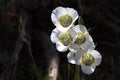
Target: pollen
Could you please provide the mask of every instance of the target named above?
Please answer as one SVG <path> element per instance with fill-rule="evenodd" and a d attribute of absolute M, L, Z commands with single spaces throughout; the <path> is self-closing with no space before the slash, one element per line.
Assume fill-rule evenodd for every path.
<path fill-rule="evenodd" d="M 93 56 L 89 53 L 86 53 L 82 55 L 82 63 L 87 66 L 91 66 L 94 62 L 95 60 Z"/>
<path fill-rule="evenodd" d="M 60 37 L 60 40 L 64 46 L 67 46 L 72 44 L 73 39 L 72 35 L 68 32 L 63 33 Z"/>
<path fill-rule="evenodd" d="M 59 21 L 60 25 L 64 26 L 62 27 L 67 27 L 71 25 L 72 21 L 72 17 L 67 14 L 64 15 L 59 18 Z"/>
<path fill-rule="evenodd" d="M 75 44 L 79 45 L 83 44 L 86 40 L 86 35 L 84 33 L 80 32 L 78 32 L 76 38 Z"/>

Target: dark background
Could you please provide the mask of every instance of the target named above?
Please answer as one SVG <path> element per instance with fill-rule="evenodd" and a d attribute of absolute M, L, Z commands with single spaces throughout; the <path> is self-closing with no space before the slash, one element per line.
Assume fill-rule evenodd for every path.
<path fill-rule="evenodd" d="M 120 72 L 120 1 L 118 0 L 0 0 L 0 80 L 35 80 L 33 73 L 35 72 L 31 72 L 30 74 L 31 68 L 29 70 L 29 67 L 31 63 L 30 58 L 28 52 L 27 46 L 24 41 L 23 42 L 20 38 L 21 32 L 19 29 L 20 24 L 19 21 L 20 15 L 22 15 L 25 23 L 25 28 L 27 33 L 27 37 L 25 34 L 25 39 L 31 40 L 31 44 L 34 58 L 37 65 L 41 68 L 40 70 L 43 77 L 47 73 L 46 68 L 48 64 L 47 63 L 46 59 L 47 59 L 45 54 L 47 50 L 43 47 L 46 45 L 47 47 L 50 41 L 49 37 L 51 33 L 51 32 L 55 27 L 52 22 L 51 19 L 51 14 L 52 10 L 59 6 L 68 7 L 74 8 L 74 9 L 78 11 L 79 15 L 83 18 L 84 22 L 84 25 L 91 31 L 89 31 L 96 45 L 96 49 L 102 54 L 102 62 L 100 66 L 98 66 L 95 72 L 89 76 L 86 75 L 81 72 L 81 77 L 87 77 L 83 80 L 119 80 Z M 60 59 L 59 67 L 60 65 L 59 75 L 65 80 L 62 73 L 66 67 L 68 63 L 66 57 L 67 52 L 65 53 L 60 53 L 56 51 Z M 56 50 L 56 48 L 54 44 L 50 43 L 51 47 L 55 49 Z M 74 69 L 74 65 L 69 64 L 72 66 L 73 70 Z M 47 36 L 47 40 L 43 37 Z M 72 71 L 70 71 L 71 76 L 72 75 Z M 58 80 L 60 80 L 59 77 Z"/>

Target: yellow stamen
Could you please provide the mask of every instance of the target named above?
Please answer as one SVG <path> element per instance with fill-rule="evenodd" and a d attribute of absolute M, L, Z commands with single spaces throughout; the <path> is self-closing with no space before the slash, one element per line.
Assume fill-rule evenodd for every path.
<path fill-rule="evenodd" d="M 72 35 L 68 32 L 66 32 L 60 36 L 60 40 L 64 46 L 68 46 L 68 45 L 72 44 L 73 39 Z"/>
<path fill-rule="evenodd" d="M 93 56 L 89 53 L 86 53 L 82 55 L 82 63 L 87 66 L 91 66 L 94 62 L 95 60 Z"/>
<path fill-rule="evenodd" d="M 72 17 L 67 14 L 64 15 L 59 18 L 59 23 L 64 27 L 69 27 L 67 26 L 71 25 L 72 21 Z"/>

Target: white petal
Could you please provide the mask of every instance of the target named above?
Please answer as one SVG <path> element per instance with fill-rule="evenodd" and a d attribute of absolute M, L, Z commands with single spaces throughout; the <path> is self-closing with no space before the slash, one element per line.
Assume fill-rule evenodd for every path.
<path fill-rule="evenodd" d="M 53 30 L 50 37 L 52 42 L 55 43 L 60 40 L 57 38 L 59 37 L 59 33 L 60 33 L 56 28 L 54 29 Z"/>
<path fill-rule="evenodd" d="M 76 50 L 79 55 L 81 55 L 87 51 L 81 48 L 81 47 L 74 44 L 69 47 L 70 52 L 72 50 Z"/>
<path fill-rule="evenodd" d="M 84 25 L 80 25 L 80 30 L 84 33 L 88 33 L 87 29 Z"/>
<path fill-rule="evenodd" d="M 59 17 L 65 14 L 66 14 L 66 12 L 65 8 L 61 7 L 58 7 L 56 8 L 52 11 L 51 18 L 52 21 L 55 26 L 60 26 L 59 22 L 58 21 Z"/>
<path fill-rule="evenodd" d="M 94 56 L 95 60 L 95 65 L 97 66 L 101 63 L 102 59 L 102 57 L 100 53 L 98 51 L 94 50 L 90 50 L 90 53 Z"/>
<path fill-rule="evenodd" d="M 61 42 L 57 42 L 56 45 L 57 50 L 61 52 L 63 52 L 67 51 L 68 47 L 69 46 L 64 46 Z"/>
<path fill-rule="evenodd" d="M 64 16 L 66 13 L 66 8 L 62 7 L 58 7 L 54 9 L 52 13 L 56 13 L 55 14 L 58 20 L 63 14 Z"/>
<path fill-rule="evenodd" d="M 72 35 L 73 39 L 73 44 L 76 39 L 76 35 L 77 35 L 75 31 L 74 32 L 73 28 L 71 28 L 67 31 Z"/>
<path fill-rule="evenodd" d="M 77 19 L 78 17 L 78 12 L 72 8 L 66 8 L 66 13 L 72 17 L 74 23 Z"/>
<path fill-rule="evenodd" d="M 94 49 L 95 47 L 92 37 L 89 35 L 88 34 L 85 42 L 85 43 L 82 44 L 81 47 L 82 48 L 86 50 L 90 49 Z"/>
<path fill-rule="evenodd" d="M 96 67 L 94 64 L 91 66 L 86 66 L 83 64 L 81 64 L 81 68 L 83 73 L 88 74 L 90 74 L 94 72 Z"/>
<path fill-rule="evenodd" d="M 59 25 L 58 19 L 54 10 L 51 15 L 51 19 L 53 23 L 55 26 Z"/>
<path fill-rule="evenodd" d="M 88 49 L 94 48 L 91 46 L 95 46 L 93 44 L 93 42 L 86 41 L 86 42 L 81 45 L 80 46 L 82 50 L 83 48 L 86 52 Z"/>
<path fill-rule="evenodd" d="M 70 51 L 67 56 L 68 61 L 69 63 L 74 64 L 80 65 L 80 56 L 76 54 L 77 55 L 73 55 Z"/>
<path fill-rule="evenodd" d="M 88 34 L 87 28 L 83 25 L 76 25 L 73 29 L 77 32 L 82 32 L 86 34 L 87 32 Z"/>
<path fill-rule="evenodd" d="M 73 27 L 73 30 L 75 30 L 75 32 L 82 32 L 80 31 L 80 27 L 81 26 L 77 25 Z"/>
<path fill-rule="evenodd" d="M 65 28 L 59 24 L 56 25 L 57 30 L 62 31 L 60 32 L 65 32 L 70 29 L 70 26 Z"/>
<path fill-rule="evenodd" d="M 68 48 L 71 50 L 69 51 L 74 50 L 78 51 L 80 48 L 79 46 L 72 44 L 74 45 L 72 45 Z"/>
<path fill-rule="evenodd" d="M 87 33 L 88 37 L 88 39 L 90 42 L 94 42 L 93 41 L 92 37 L 88 34 Z"/>

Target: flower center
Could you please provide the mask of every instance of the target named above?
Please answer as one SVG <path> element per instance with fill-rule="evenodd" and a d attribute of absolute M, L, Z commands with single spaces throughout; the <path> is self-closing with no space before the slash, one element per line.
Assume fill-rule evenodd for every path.
<path fill-rule="evenodd" d="M 72 17 L 67 14 L 64 15 L 59 18 L 59 23 L 64 27 L 68 27 L 72 22 Z"/>
<path fill-rule="evenodd" d="M 79 45 L 83 44 L 86 40 L 86 35 L 84 33 L 80 32 L 77 33 L 77 37 L 75 43 L 75 44 Z"/>
<path fill-rule="evenodd" d="M 66 32 L 60 36 L 60 40 L 64 46 L 67 46 L 71 44 L 73 40 L 73 39 L 72 35 L 68 32 Z"/>
<path fill-rule="evenodd" d="M 86 53 L 82 55 L 82 63 L 87 66 L 91 66 L 94 62 L 95 60 L 93 56 L 89 53 Z"/>

